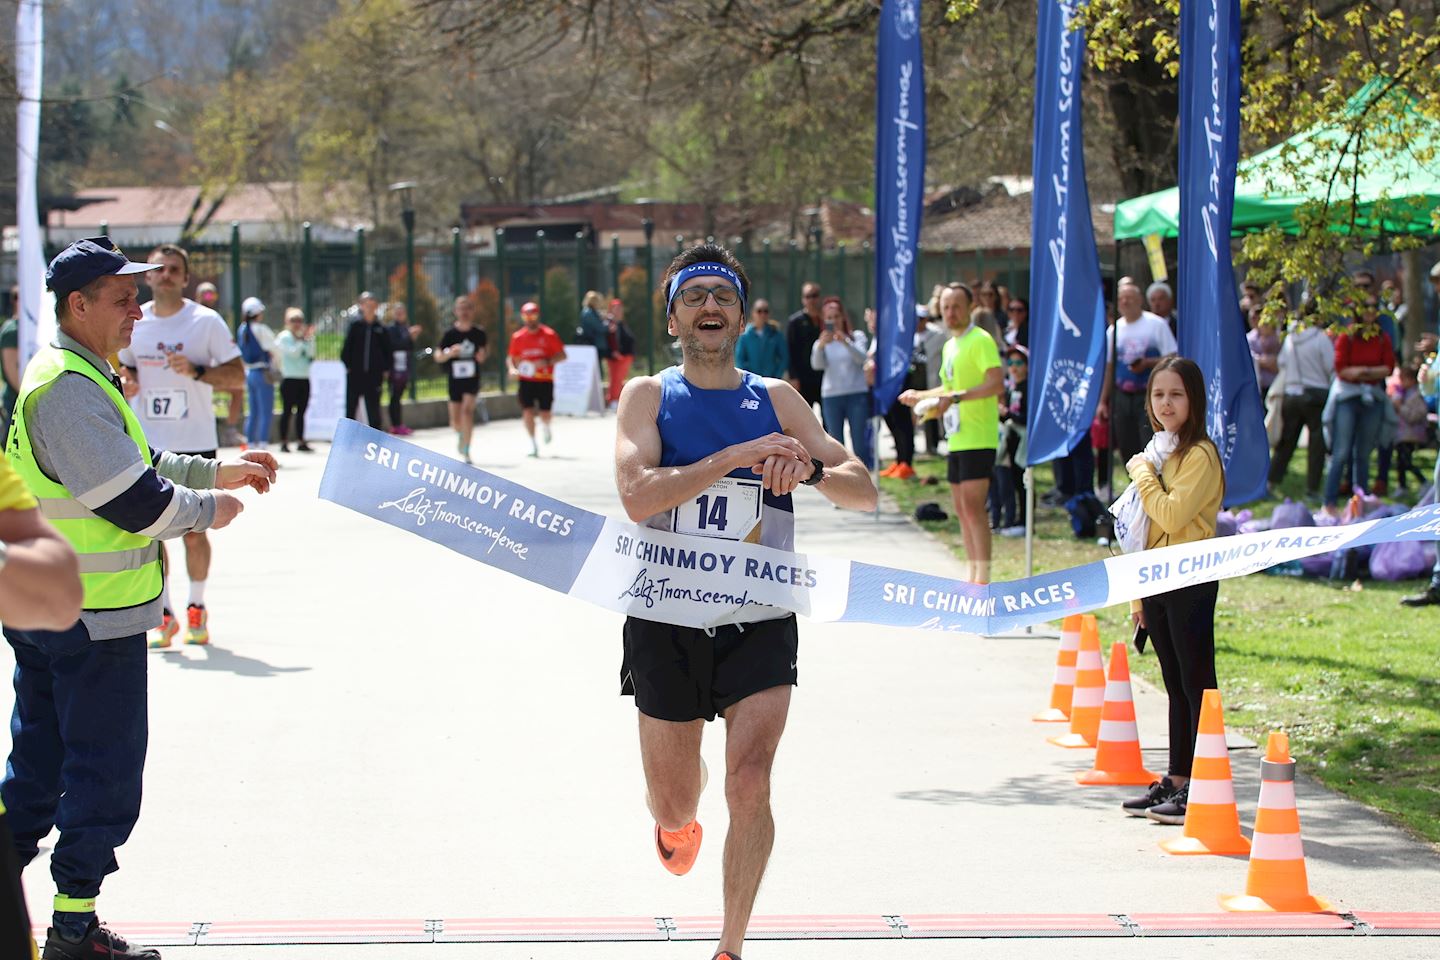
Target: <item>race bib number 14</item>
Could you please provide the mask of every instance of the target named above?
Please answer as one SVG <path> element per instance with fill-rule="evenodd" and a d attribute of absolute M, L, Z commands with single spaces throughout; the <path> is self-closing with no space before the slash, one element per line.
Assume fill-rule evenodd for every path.
<path fill-rule="evenodd" d="M 672 530 L 677 533 L 741 541 L 758 539 L 758 534 L 763 498 L 761 481 L 726 477 L 715 482 L 697 497 L 675 508 L 672 515 Z"/>

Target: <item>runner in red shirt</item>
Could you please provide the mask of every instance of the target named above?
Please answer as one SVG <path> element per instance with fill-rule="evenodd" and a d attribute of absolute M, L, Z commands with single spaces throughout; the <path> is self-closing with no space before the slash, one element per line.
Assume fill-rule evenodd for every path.
<path fill-rule="evenodd" d="M 563 343 L 553 329 L 540 323 L 540 308 L 535 302 L 526 302 L 521 308 L 522 328 L 513 333 L 507 352 L 508 372 L 519 380 L 518 398 L 522 411 L 523 422 L 531 443 L 531 457 L 539 457 L 535 433 L 535 422 L 537 409 L 542 425 L 544 443 L 552 441 L 551 423 L 553 396 L 554 365 L 566 359 Z"/>

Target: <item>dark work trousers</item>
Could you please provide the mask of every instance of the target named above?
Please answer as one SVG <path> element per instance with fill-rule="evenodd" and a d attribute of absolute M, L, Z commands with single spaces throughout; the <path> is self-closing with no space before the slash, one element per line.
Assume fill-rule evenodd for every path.
<path fill-rule="evenodd" d="M 305 438 L 304 434 L 305 420 L 310 392 L 310 381 L 304 378 L 287 378 L 282 380 L 280 387 L 282 403 L 282 411 L 280 419 L 280 441 L 287 444 L 289 437 L 289 429 L 292 413 L 294 414 L 296 438 L 303 442 Z"/>
<path fill-rule="evenodd" d="M 1271 463 L 1269 481 L 1273 486 L 1283 480 L 1299 439 L 1302 428 L 1308 430 L 1306 492 L 1310 495 L 1318 494 L 1323 483 L 1326 454 L 1322 417 L 1328 394 L 1325 388 L 1306 388 L 1302 394 L 1283 396 L 1281 410 L 1282 427 L 1280 439 L 1275 448 Z"/>
<path fill-rule="evenodd" d="M 1204 690 L 1218 688 L 1215 663 L 1214 618 L 1219 583 L 1211 581 L 1143 599 L 1142 605 L 1146 626 L 1158 659 L 1169 701 L 1169 775 L 1190 777 L 1195 743 Z"/>
<path fill-rule="evenodd" d="M 20 880 L 21 872 L 15 853 L 13 839 L 8 826 L 8 818 L 0 812 L 0 956 L 20 958 L 31 956 L 30 922 Z"/>
<path fill-rule="evenodd" d="M 897 463 L 913 464 L 915 450 L 913 417 L 911 408 L 904 405 L 897 400 L 888 409 L 884 418 L 894 440 Z"/>
<path fill-rule="evenodd" d="M 359 379 L 353 373 L 347 376 L 347 404 L 344 416 L 351 418 L 355 416 L 358 403 L 364 401 L 368 425 L 377 430 L 382 430 L 380 397 L 382 383 L 380 379 Z"/>
<path fill-rule="evenodd" d="M 1145 409 L 1145 393 L 1141 391 L 1130 393 L 1116 387 L 1112 395 L 1113 399 L 1111 407 L 1110 434 L 1113 446 L 1118 453 L 1118 463 L 1123 466 L 1136 454 L 1142 452 L 1153 436 L 1153 430 Z"/>
<path fill-rule="evenodd" d="M 51 856 L 51 872 L 59 894 L 84 900 L 99 895 L 102 879 L 119 868 L 114 851 L 127 840 L 139 815 L 148 734 L 146 637 L 142 634 L 107 641 L 91 641 L 84 625 L 80 623 L 63 632 L 3 630 L 16 658 L 12 746 L 1 791 L 13 834 L 16 854 L 22 868 L 36 856 L 39 844 L 54 826 L 60 833 Z M 72 933 L 81 933 L 94 913 L 56 913 L 54 923 Z"/>
<path fill-rule="evenodd" d="M 392 371 L 388 378 L 389 388 L 388 411 L 392 428 L 401 427 L 403 423 L 402 401 L 409 382 L 408 373 L 396 373 Z"/>

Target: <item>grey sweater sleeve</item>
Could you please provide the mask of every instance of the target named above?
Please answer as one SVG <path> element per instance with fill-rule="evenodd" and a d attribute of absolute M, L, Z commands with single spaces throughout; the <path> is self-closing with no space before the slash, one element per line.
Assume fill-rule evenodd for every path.
<path fill-rule="evenodd" d="M 36 462 L 40 470 L 66 487 L 74 498 L 97 515 L 128 531 L 161 540 L 208 528 L 214 519 L 215 503 L 213 495 L 176 484 L 147 465 L 125 429 L 124 418 L 102 388 L 84 375 L 66 373 L 27 400 L 25 414 Z M 187 479 L 214 481 L 214 461 L 189 462 L 201 458 L 175 457 L 177 473 Z M 171 455 L 161 457 L 162 467 Z"/>

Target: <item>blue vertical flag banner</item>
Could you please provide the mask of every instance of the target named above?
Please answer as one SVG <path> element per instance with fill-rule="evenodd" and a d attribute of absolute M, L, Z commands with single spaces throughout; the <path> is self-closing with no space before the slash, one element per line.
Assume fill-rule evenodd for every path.
<path fill-rule="evenodd" d="M 1269 449 L 1264 423 L 1264 412 L 1238 301 L 1230 245 L 1240 130 L 1240 0 L 1188 0 L 1181 4 L 1180 129 L 1179 178 L 1179 353 L 1195 361 L 1207 378 L 1209 434 L 1219 450 L 1226 474 L 1225 505 L 1251 501 L 1264 496 L 1269 465 Z"/>
<path fill-rule="evenodd" d="M 920 33 L 919 0 L 884 0 L 879 24 L 876 132 L 876 267 L 877 287 L 876 372 L 873 393 L 875 415 L 884 415 L 901 391 L 910 365 L 916 321 L 914 289 L 925 165 L 925 88 Z"/>
<path fill-rule="evenodd" d="M 1033 385 L 1027 419 L 1028 463 L 1042 463 L 1066 456 L 1091 427 L 1104 368 L 1105 328 L 1104 300 L 1089 201 L 1083 147 L 1081 80 L 1085 52 L 1083 31 L 1069 29 L 1077 4 L 1068 0 L 1039 0 L 1034 141 L 1030 311 L 1030 378 Z"/>

